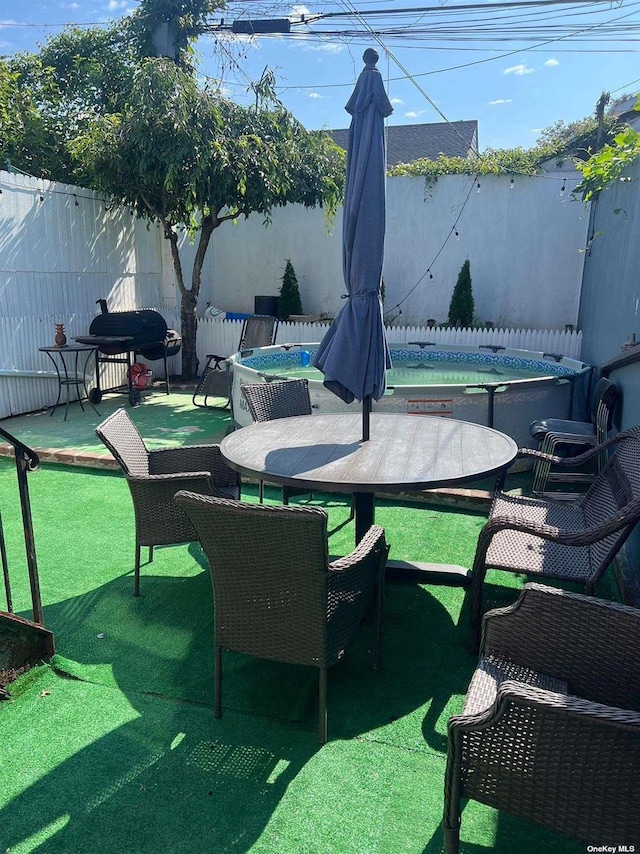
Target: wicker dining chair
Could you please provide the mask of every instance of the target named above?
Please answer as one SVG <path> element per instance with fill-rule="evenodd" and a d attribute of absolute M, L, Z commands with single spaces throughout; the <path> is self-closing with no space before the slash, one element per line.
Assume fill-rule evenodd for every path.
<path fill-rule="evenodd" d="M 259 383 L 246 383 L 241 386 L 241 394 L 245 399 L 254 422 L 264 422 L 288 417 L 309 415 L 313 414 L 308 384 L 308 380 L 293 378 L 288 380 Z M 292 495 L 308 494 L 308 490 L 285 486 L 282 487 L 282 502 L 287 505 Z M 259 501 L 263 504 L 264 496 L 264 482 L 259 480 Z"/>
<path fill-rule="evenodd" d="M 223 409 L 229 407 L 231 395 L 231 374 L 229 369 L 228 356 L 208 354 L 204 369 L 193 396 L 192 401 L 195 406 Z M 241 352 L 258 347 L 273 345 L 276 337 L 278 324 L 278 318 L 266 315 L 251 315 L 244 319 L 237 350 Z M 224 403 L 213 404 L 208 402 L 209 398 L 223 399 Z"/>
<path fill-rule="evenodd" d="M 142 546 L 149 546 L 149 562 L 153 561 L 153 547 L 157 545 L 179 544 L 198 540 L 198 536 L 185 513 L 173 500 L 175 493 L 182 489 L 189 489 L 211 495 L 234 499 L 240 499 L 240 476 L 227 466 L 222 457 L 218 445 L 197 445 L 149 451 L 125 409 L 118 409 L 97 427 L 95 432 L 117 460 L 126 478 L 132 498 L 135 520 L 135 550 L 134 595 L 140 595 L 140 562 Z"/>
<path fill-rule="evenodd" d="M 375 605 L 374 669 L 379 669 L 384 571 L 388 551 L 383 529 L 374 525 L 350 555 L 330 560 L 328 555 L 327 514 L 318 508 L 274 506 L 238 503 L 181 490 L 174 499 L 189 517 L 198 534 L 209 563 L 214 592 L 214 704 L 216 718 L 222 715 L 222 650 L 226 649 L 280 662 L 318 667 L 319 673 L 319 715 L 318 736 L 321 744 L 327 740 L 327 671 L 342 655 L 368 609 Z"/>
<path fill-rule="evenodd" d="M 590 409 L 590 422 L 556 419 L 542 419 L 534 421 L 529 428 L 530 435 L 539 443 L 538 449 L 544 453 L 553 455 L 564 456 L 571 450 L 574 454 L 582 452 L 605 441 L 613 427 L 613 419 L 621 396 L 618 387 L 606 377 L 598 380 L 591 396 Z M 545 494 L 549 483 L 591 483 L 606 461 L 605 454 L 599 454 L 593 461 L 593 472 L 560 470 L 555 472 L 549 463 L 543 459 L 535 461 L 532 491 L 537 494 Z"/>
<path fill-rule="evenodd" d="M 461 819 L 461 798 L 471 799 L 585 842 L 590 850 L 633 850 L 640 838 L 640 609 L 536 584 L 527 584 L 515 605 L 487 612 L 483 620 L 482 652 L 466 696 L 462 713 L 449 719 L 443 827 L 446 854 L 458 854 Z"/>
<path fill-rule="evenodd" d="M 480 533 L 474 560 L 471 584 L 471 622 L 472 628 L 471 651 L 477 653 L 481 621 L 483 585 L 488 567 L 542 578 L 582 584 L 587 594 L 594 595 L 597 584 L 640 518 L 640 427 L 632 427 L 579 456 L 569 459 L 549 456 L 530 449 L 521 449 L 516 458 L 545 458 L 554 465 L 582 465 L 610 448 L 615 450 L 586 493 L 571 501 L 556 501 L 509 494 L 503 491 L 504 475 L 499 479 L 487 522 Z"/>

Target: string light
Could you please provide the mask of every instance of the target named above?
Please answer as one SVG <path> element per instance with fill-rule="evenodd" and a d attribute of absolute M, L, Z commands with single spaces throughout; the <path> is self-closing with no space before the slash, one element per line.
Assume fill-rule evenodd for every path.
<path fill-rule="evenodd" d="M 481 188 L 481 186 L 479 180 L 477 183 L 477 189 L 476 191 L 479 195 Z"/>
<path fill-rule="evenodd" d="M 566 179 L 563 179 L 563 182 L 561 187 L 560 194 L 561 196 L 564 195 L 566 187 Z"/>
<path fill-rule="evenodd" d="M 39 196 L 39 200 L 41 203 L 44 202 L 44 197 L 41 193 Z"/>
<path fill-rule="evenodd" d="M 79 205 L 77 198 L 75 194 L 73 194 L 74 202 L 74 206 L 76 207 L 80 206 Z"/>
<path fill-rule="evenodd" d="M 515 183 L 514 179 L 515 178 L 511 177 L 510 182 L 510 190 L 513 190 Z"/>
<path fill-rule="evenodd" d="M 459 238 L 460 236 L 458 231 L 457 228 L 454 227 L 454 233 L 457 240 L 459 240 Z"/>

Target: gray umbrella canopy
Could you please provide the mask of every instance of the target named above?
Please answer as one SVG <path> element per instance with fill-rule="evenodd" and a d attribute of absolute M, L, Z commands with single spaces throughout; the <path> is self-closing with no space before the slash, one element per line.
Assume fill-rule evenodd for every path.
<path fill-rule="evenodd" d="M 352 116 L 349 133 L 345 198 L 343 212 L 343 270 L 347 293 L 345 303 L 321 342 L 313 364 L 323 372 L 325 386 L 348 404 L 357 399 L 370 404 L 371 399 L 378 400 L 385 392 L 385 371 L 391 364 L 384 328 L 380 296 L 385 230 L 385 191 L 386 157 L 383 119 L 394 111 L 385 91 L 381 75 L 375 66 L 379 56 L 375 50 L 369 49 L 362 55 L 366 65 L 345 108 Z"/>

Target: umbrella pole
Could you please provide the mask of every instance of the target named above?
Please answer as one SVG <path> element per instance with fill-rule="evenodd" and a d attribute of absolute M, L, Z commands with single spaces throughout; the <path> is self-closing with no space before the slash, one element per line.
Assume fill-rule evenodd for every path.
<path fill-rule="evenodd" d="M 366 396 L 362 402 L 362 441 L 368 441 L 370 437 L 370 416 L 372 405 L 372 401 L 371 396 Z"/>

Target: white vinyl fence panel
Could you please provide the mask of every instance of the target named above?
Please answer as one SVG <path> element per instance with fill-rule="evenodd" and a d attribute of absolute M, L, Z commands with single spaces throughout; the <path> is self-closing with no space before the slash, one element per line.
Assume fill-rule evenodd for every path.
<path fill-rule="evenodd" d="M 467 345 L 471 346 L 488 345 L 502 346 L 508 349 L 523 349 L 535 352 L 558 354 L 580 360 L 582 333 L 573 331 L 494 329 L 449 329 L 393 326 L 385 328 L 389 344 L 403 344 L 416 341 L 433 342 L 437 345 Z M 229 355 L 237 350 L 242 327 L 242 320 L 224 320 L 204 318 L 199 320 L 197 347 L 199 360 L 202 364 L 208 354 Z M 279 323 L 276 343 L 313 343 L 321 340 L 328 328 L 326 324 L 312 323 Z"/>

